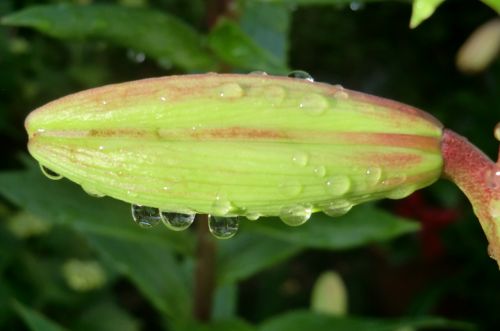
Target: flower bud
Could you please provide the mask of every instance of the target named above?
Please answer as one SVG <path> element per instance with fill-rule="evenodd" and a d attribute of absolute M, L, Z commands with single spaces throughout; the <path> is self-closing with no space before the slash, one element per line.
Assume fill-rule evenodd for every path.
<path fill-rule="evenodd" d="M 153 207 L 172 212 L 193 212 L 224 216 L 246 216 L 251 217 L 279 215 L 283 218 L 323 211 L 330 215 L 340 215 L 361 202 L 384 198 L 402 198 L 438 179 L 441 173 L 443 160 L 440 151 L 442 125 L 426 113 L 403 104 L 334 86 L 300 79 L 259 75 L 215 74 L 200 74 L 149 79 L 101 87 L 66 96 L 32 112 L 26 120 L 30 153 L 45 167 L 81 185 L 87 192 L 100 196 L 105 195 L 134 204 Z"/>

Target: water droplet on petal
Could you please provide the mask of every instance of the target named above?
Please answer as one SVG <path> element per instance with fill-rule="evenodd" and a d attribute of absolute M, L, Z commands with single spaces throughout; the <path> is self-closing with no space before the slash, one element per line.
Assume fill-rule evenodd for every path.
<path fill-rule="evenodd" d="M 160 99 L 160 100 L 164 102 L 168 99 L 164 96 L 161 96 Z"/>
<path fill-rule="evenodd" d="M 298 181 L 292 180 L 290 180 L 280 184 L 280 190 L 283 195 L 287 197 L 294 197 L 298 195 L 299 195 L 302 190 L 302 186 Z"/>
<path fill-rule="evenodd" d="M 487 171 L 486 176 L 486 182 L 489 187 L 493 189 L 500 188 L 500 167 L 495 167 L 497 168 Z"/>
<path fill-rule="evenodd" d="M 220 195 L 217 195 L 214 201 L 212 206 L 213 208 L 213 214 L 220 215 L 225 215 L 229 213 L 232 208 L 232 206 L 231 202 L 224 197 Z"/>
<path fill-rule="evenodd" d="M 338 99 L 347 99 L 349 98 L 349 94 L 345 91 L 342 89 L 343 90 L 339 90 L 334 93 L 333 96 Z"/>
<path fill-rule="evenodd" d="M 237 83 L 228 83 L 220 86 L 218 90 L 218 94 L 222 97 L 233 98 L 237 98 L 243 96 L 243 92 L 244 92 L 241 86 Z"/>
<path fill-rule="evenodd" d="M 239 226 L 239 219 L 236 217 L 226 217 L 210 216 L 208 223 L 209 229 L 213 236 L 219 239 L 228 239 L 233 237 L 237 233 Z"/>
<path fill-rule="evenodd" d="M 491 217 L 497 221 L 500 221 L 500 200 L 493 200 L 490 204 L 489 210 Z"/>
<path fill-rule="evenodd" d="M 259 75 L 266 76 L 268 75 L 267 72 L 263 71 L 253 71 L 248 74 L 255 75 Z"/>
<path fill-rule="evenodd" d="M 312 211 L 311 207 L 308 205 L 302 205 L 298 204 L 296 205 L 286 206 L 281 209 L 279 217 L 286 224 L 290 226 L 299 226 L 303 224 L 308 221 L 311 215 Z"/>
<path fill-rule="evenodd" d="M 42 165 L 40 163 L 40 168 L 42 173 L 48 178 L 52 180 L 59 180 L 63 178 L 63 176 Z"/>
<path fill-rule="evenodd" d="M 98 197 L 96 198 L 104 197 L 105 195 L 94 187 L 90 185 L 86 184 L 82 184 L 81 186 L 84 191 L 89 195 L 93 197 Z"/>
<path fill-rule="evenodd" d="M 296 164 L 300 166 L 306 166 L 308 162 L 308 154 L 304 152 L 300 151 L 298 151 L 294 153 L 292 157 L 292 161 Z"/>
<path fill-rule="evenodd" d="M 374 166 L 375 167 L 370 167 L 366 169 L 365 173 L 366 177 L 366 181 L 369 186 L 373 186 L 379 183 L 380 180 L 382 175 L 382 171 L 380 167 Z"/>
<path fill-rule="evenodd" d="M 386 196 L 390 199 L 400 199 L 404 198 L 408 196 L 415 191 L 415 187 L 412 185 L 401 185 L 403 186 L 399 186 L 395 187 L 392 191 L 387 192 Z"/>
<path fill-rule="evenodd" d="M 150 228 L 158 224 L 161 220 L 160 212 L 158 208 L 150 207 L 139 205 L 132 204 L 131 208 L 133 220 L 140 226 L 143 228 Z"/>
<path fill-rule="evenodd" d="M 328 106 L 328 101 L 322 95 L 313 93 L 314 94 L 308 94 L 303 97 L 300 102 L 299 108 L 306 112 L 306 114 L 313 115 L 320 115 L 325 111 Z"/>
<path fill-rule="evenodd" d="M 324 177 L 326 174 L 326 168 L 324 166 L 320 165 L 318 166 L 316 166 L 313 171 L 318 177 Z"/>
<path fill-rule="evenodd" d="M 314 82 L 314 80 L 312 76 L 308 73 L 304 71 L 298 70 L 297 70 L 290 72 L 288 75 L 288 77 L 293 78 L 306 80 L 310 82 Z"/>
<path fill-rule="evenodd" d="M 173 213 L 171 212 L 161 211 L 160 215 L 162 221 L 165 226 L 171 230 L 176 231 L 182 231 L 187 229 L 193 222 L 195 218 L 195 214 Z"/>
<path fill-rule="evenodd" d="M 331 195 L 336 197 L 341 196 L 347 193 L 349 190 L 351 186 L 351 182 L 347 176 L 341 175 L 337 175 L 327 178 L 327 179 L 325 183 L 325 187 L 327 192 Z"/>
<path fill-rule="evenodd" d="M 335 200 L 326 205 L 323 209 L 323 212 L 327 215 L 332 217 L 336 217 L 341 216 L 345 214 L 353 207 L 352 203 L 346 200 Z"/>
<path fill-rule="evenodd" d="M 259 219 L 260 218 L 260 214 L 256 213 L 247 213 L 246 216 L 247 219 L 253 221 L 255 221 Z"/>

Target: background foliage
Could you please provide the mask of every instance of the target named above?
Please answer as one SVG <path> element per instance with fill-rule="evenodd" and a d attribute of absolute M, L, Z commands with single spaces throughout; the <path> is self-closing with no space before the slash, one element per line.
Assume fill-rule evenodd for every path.
<path fill-rule="evenodd" d="M 336 221 L 320 214 L 301 228 L 290 228 L 273 219 L 242 223 L 239 235 L 230 240 L 217 242 L 215 279 L 216 289 L 210 322 L 196 321 L 192 316 L 197 237 L 195 230 L 175 233 L 162 228 L 143 230 L 132 223 L 128 205 L 106 198 L 94 199 L 68 181 L 49 182 L 26 154 L 23 120 L 29 111 L 55 98 L 90 87 L 153 76 L 213 71 L 226 72 L 266 71 L 273 74 L 287 74 L 291 68 L 308 71 L 315 79 L 398 100 L 425 109 L 494 157 L 497 147 L 490 132 L 500 117 L 500 62 L 473 76 L 463 75 L 455 66 L 456 52 L 471 32 L 483 23 L 497 16 L 498 1 L 446 1 L 425 21 L 442 1 L 415 0 L 413 4 L 412 31 L 409 27 L 412 6 L 407 1 L 287 0 L 189 0 L 66 0 L 4 0 L 0 2 L 0 135 L 3 144 L 0 170 L 0 329 L 5 330 L 239 330 L 286 331 L 301 330 L 371 330 L 458 329 L 500 330 L 500 274 L 486 253 L 486 241 L 467 201 L 455 187 L 443 181 L 404 200 L 360 206 Z M 315 292 L 327 295 L 310 299 L 316 281 L 325 271 L 336 271 L 334 280 L 318 282 Z"/>

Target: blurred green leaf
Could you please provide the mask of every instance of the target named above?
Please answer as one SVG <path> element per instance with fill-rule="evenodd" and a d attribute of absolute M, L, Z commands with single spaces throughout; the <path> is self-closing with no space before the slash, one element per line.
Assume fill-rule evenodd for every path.
<path fill-rule="evenodd" d="M 481 0 L 481 1 L 489 6 L 493 9 L 500 15 L 500 0 Z"/>
<path fill-rule="evenodd" d="M 192 254 L 194 250 L 194 239 L 188 231 L 177 233 L 166 231 L 162 228 L 146 230 L 142 229 L 133 223 L 129 206 L 116 200 L 105 198 L 98 199 L 87 195 L 79 186 L 65 180 L 57 181 L 51 181 L 42 175 L 37 166 L 33 165 L 26 170 L 21 171 L 0 173 L 0 193 L 15 204 L 53 224 L 64 224 L 85 234 L 98 234 L 104 236 L 123 239 L 132 243 L 145 243 L 171 247 L 184 254 Z"/>
<path fill-rule="evenodd" d="M 166 247 L 145 243 L 132 243 L 124 240 L 98 235 L 93 235 L 88 238 L 101 255 L 103 255 L 106 261 L 132 280 L 135 284 L 150 300 L 157 309 L 171 318 L 176 319 L 184 320 L 189 318 L 191 313 L 191 298 L 188 286 L 191 277 L 186 277 L 184 271 L 174 257 L 171 251 Z"/>
<path fill-rule="evenodd" d="M 422 22 L 430 17 L 434 13 L 437 8 L 444 0 L 413 0 L 413 4 L 412 13 L 410 24 L 410 28 L 414 28 L 418 26 Z"/>
<path fill-rule="evenodd" d="M 32 331 L 64 331 L 65 329 L 49 319 L 38 312 L 17 302 L 14 303 L 14 308 L 18 314 L 29 328 Z"/>
<path fill-rule="evenodd" d="M 247 278 L 264 269 L 279 262 L 287 259 L 303 250 L 303 247 L 297 244 L 283 241 L 255 233 L 248 233 L 243 230 L 235 237 L 230 240 L 219 242 L 217 266 L 217 283 L 222 284 L 233 282 Z M 247 223 L 251 221 L 245 220 L 241 222 Z"/>
<path fill-rule="evenodd" d="M 210 47 L 223 61 L 232 66 L 239 69 L 253 71 L 257 70 L 275 74 L 283 74 L 289 71 L 285 63 L 269 52 L 263 49 L 259 46 L 233 21 L 226 19 L 220 19 L 215 27 L 210 31 L 208 42 Z"/>
<path fill-rule="evenodd" d="M 218 321 L 210 323 L 202 324 L 197 322 L 193 320 L 188 324 L 180 328 L 177 328 L 176 331 L 256 331 L 256 328 L 246 322 L 242 320 L 236 319 L 231 319 L 233 320 Z"/>
<path fill-rule="evenodd" d="M 396 320 L 391 320 L 373 319 L 349 317 L 337 317 L 305 311 L 295 311 L 271 319 L 263 323 L 259 329 L 261 331 L 301 331 L 305 330 L 324 331 L 338 330 L 347 331 L 392 331 L 399 330 L 403 328 L 413 328 L 417 329 L 424 328 L 444 328 L 456 330 L 475 330 L 474 326 L 468 323 L 453 321 L 435 317 L 411 318 Z"/>
<path fill-rule="evenodd" d="M 356 1 L 348 0 L 255 0 L 259 2 L 270 3 L 275 3 L 295 5 L 334 5 L 341 6 L 348 5 L 354 2 L 361 3 L 375 2 L 388 1 L 399 1 L 397 0 L 360 0 Z"/>
<path fill-rule="evenodd" d="M 376 208 L 370 204 L 366 204 L 355 207 L 344 216 L 337 218 L 332 218 L 320 213 L 313 214 L 307 223 L 298 227 L 291 227 L 287 226 L 277 218 L 262 219 L 256 222 L 243 222 L 242 231 L 250 231 L 306 247 L 325 249 L 347 249 L 375 242 L 388 240 L 406 234 L 418 231 L 419 224 L 388 213 Z"/>
<path fill-rule="evenodd" d="M 111 302 L 103 302 L 91 307 L 82 313 L 72 329 L 76 331 L 122 331 L 140 331 L 140 326 L 138 321 L 117 305 Z"/>
<path fill-rule="evenodd" d="M 238 289 L 237 285 L 233 284 L 225 284 L 225 285 L 217 287 L 214 295 L 214 299 L 212 313 L 212 320 L 217 321 L 223 320 L 227 320 L 231 319 L 235 317 L 237 312 L 238 296 Z"/>
<path fill-rule="evenodd" d="M 68 39 L 72 40 L 76 39 L 91 38 L 108 41 L 134 50 L 143 52 L 159 61 L 170 61 L 176 65 L 188 71 L 206 71 L 215 69 L 215 61 L 203 47 L 204 39 L 192 28 L 175 17 L 156 11 L 146 9 L 107 5 L 94 5 L 82 6 L 67 4 L 33 6 L 2 18 L 1 23 L 8 26 L 30 27 L 57 38 Z"/>

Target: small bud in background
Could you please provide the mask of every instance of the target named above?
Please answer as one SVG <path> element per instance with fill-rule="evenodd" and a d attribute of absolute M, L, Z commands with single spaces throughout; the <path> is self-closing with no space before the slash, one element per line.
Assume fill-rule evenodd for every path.
<path fill-rule="evenodd" d="M 346 287 L 342 279 L 338 273 L 331 271 L 321 274 L 315 284 L 312 292 L 311 305 L 311 309 L 316 312 L 328 314 L 336 316 L 343 316 L 347 314 L 348 306 L 348 296 Z"/>
<path fill-rule="evenodd" d="M 21 211 L 8 219 L 7 227 L 16 237 L 24 239 L 35 236 L 41 235 L 50 231 L 51 225 L 47 222 L 37 217 L 30 213 L 25 211 Z"/>
<path fill-rule="evenodd" d="M 461 47 L 457 53 L 456 64 L 459 70 L 465 73 L 472 74 L 480 72 L 486 68 L 497 58 L 500 48 L 500 18 L 495 18 L 482 25 L 474 31 Z"/>
<path fill-rule="evenodd" d="M 84 261 L 75 259 L 71 259 L 64 263 L 62 270 L 63 275 L 69 287 L 74 290 L 83 292 L 97 289 L 102 287 L 106 281 L 106 273 L 98 261 Z"/>

